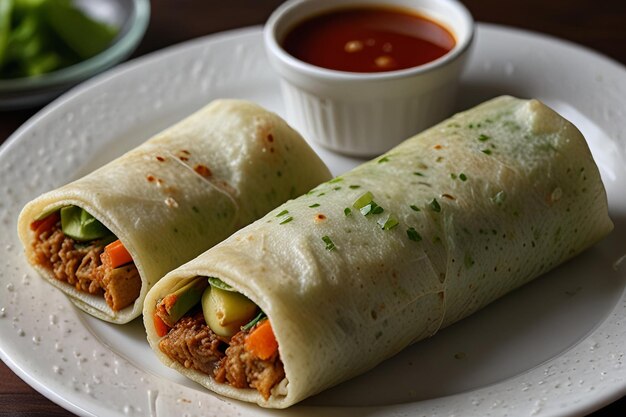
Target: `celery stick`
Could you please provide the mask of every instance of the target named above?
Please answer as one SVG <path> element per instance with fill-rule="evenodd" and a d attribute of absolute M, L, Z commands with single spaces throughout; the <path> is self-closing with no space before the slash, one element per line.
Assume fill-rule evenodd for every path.
<path fill-rule="evenodd" d="M 95 21 L 70 4 L 65 2 L 51 2 L 49 1 L 44 4 L 44 15 L 50 26 L 65 43 L 82 58 L 86 59 L 97 54 L 108 47 L 114 38 L 117 30 L 103 23 Z"/>
<path fill-rule="evenodd" d="M 2 0 L 0 3 L 0 69 L 2 68 L 4 61 L 5 54 L 8 42 L 8 38 L 10 33 L 11 27 L 11 15 L 13 4 L 13 0 Z"/>
<path fill-rule="evenodd" d="M 61 67 L 63 62 L 62 57 L 58 54 L 54 52 L 46 52 L 34 57 L 25 62 L 25 71 L 27 76 L 36 76 L 45 73 L 53 71 Z"/>

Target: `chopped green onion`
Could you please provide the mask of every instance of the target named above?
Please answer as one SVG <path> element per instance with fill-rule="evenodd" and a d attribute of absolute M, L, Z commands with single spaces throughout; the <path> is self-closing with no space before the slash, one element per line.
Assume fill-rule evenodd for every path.
<path fill-rule="evenodd" d="M 347 206 L 344 210 L 344 215 L 347 216 L 351 215 L 351 209 L 348 207 Z"/>
<path fill-rule="evenodd" d="M 215 277 L 208 277 L 208 281 L 211 286 L 227 291 L 235 291 L 234 288 L 229 285 L 225 283 L 220 279 Z"/>
<path fill-rule="evenodd" d="M 371 212 L 372 208 L 372 204 L 370 203 L 360 209 L 360 212 L 365 216 L 369 214 Z"/>
<path fill-rule="evenodd" d="M 373 195 L 372 193 L 368 191 L 356 199 L 353 204 L 353 207 L 360 210 L 361 209 L 370 203 L 373 199 Z"/>
<path fill-rule="evenodd" d="M 287 217 L 280 222 L 278 223 L 281 225 L 291 222 L 293 219 L 293 217 L 291 216 L 289 216 Z"/>
<path fill-rule="evenodd" d="M 262 310 L 258 315 L 245 325 L 240 328 L 243 331 L 247 331 L 254 327 L 258 322 L 267 317 L 265 313 Z"/>
<path fill-rule="evenodd" d="M 331 251 L 336 249 L 336 247 L 332 240 L 328 236 L 324 236 L 320 239 L 326 244 L 325 249 Z"/>
<path fill-rule="evenodd" d="M 394 216 L 390 214 L 385 220 L 381 219 L 379 219 L 377 223 L 380 225 L 383 230 L 388 230 L 392 229 L 397 226 L 398 226 L 399 222 Z"/>
<path fill-rule="evenodd" d="M 341 190 L 341 187 L 339 186 L 337 186 L 332 189 L 335 191 Z"/>
<path fill-rule="evenodd" d="M 420 208 L 415 205 L 410 205 L 410 208 L 415 211 L 417 212 L 421 211 Z"/>
<path fill-rule="evenodd" d="M 337 177 L 335 178 L 334 178 L 328 181 L 329 184 L 336 183 L 344 180 L 343 179 L 342 177 Z"/>
<path fill-rule="evenodd" d="M 484 134 L 481 134 L 478 138 L 479 141 L 484 142 L 490 139 L 490 137 Z"/>
<path fill-rule="evenodd" d="M 385 156 L 381 158 L 376 162 L 380 163 L 384 163 L 389 161 L 389 158 L 386 156 Z"/>
<path fill-rule="evenodd" d="M 284 210 L 282 211 L 276 215 L 276 217 L 280 217 L 289 213 L 289 211 L 288 210 Z"/>
<path fill-rule="evenodd" d="M 361 213 L 365 216 L 369 214 L 379 214 L 383 212 L 384 210 L 383 208 L 373 201 L 370 202 L 370 203 L 360 209 Z"/>
<path fill-rule="evenodd" d="M 467 176 L 463 173 L 461 173 L 460 172 L 459 177 L 461 180 L 461 181 L 465 181 L 467 180 Z"/>
<path fill-rule="evenodd" d="M 501 190 L 493 197 L 491 199 L 493 202 L 499 205 L 503 204 L 505 201 L 507 196 L 505 191 L 503 190 Z"/>
<path fill-rule="evenodd" d="M 482 152 L 487 155 L 491 155 L 492 153 L 493 152 L 489 149 L 485 149 L 480 152 Z"/>
<path fill-rule="evenodd" d="M 352 189 L 357 189 L 361 187 L 360 185 L 350 185 L 349 188 Z"/>
<path fill-rule="evenodd" d="M 421 241 L 422 239 L 421 235 L 412 227 L 409 227 L 406 232 L 407 232 L 407 235 L 410 240 L 417 242 Z"/>
<path fill-rule="evenodd" d="M 424 177 L 424 174 L 420 172 L 414 172 L 413 174 L 417 176 Z"/>
<path fill-rule="evenodd" d="M 441 207 L 437 200 L 435 199 L 433 199 L 429 204 L 430 208 L 434 211 L 437 212 L 441 212 Z"/>
<path fill-rule="evenodd" d="M 451 179 L 456 179 L 457 177 L 457 175 L 453 173 L 450 174 Z"/>
<path fill-rule="evenodd" d="M 318 203 L 314 203 L 314 204 L 307 206 L 310 208 L 315 208 L 320 206 L 320 204 Z"/>

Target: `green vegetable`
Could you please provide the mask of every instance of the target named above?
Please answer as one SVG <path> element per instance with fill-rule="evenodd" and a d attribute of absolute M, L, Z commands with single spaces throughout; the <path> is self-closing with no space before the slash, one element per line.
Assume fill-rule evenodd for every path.
<path fill-rule="evenodd" d="M 99 53 L 109 46 L 117 34 L 117 29 L 92 19 L 75 6 L 71 0 L 0 0 L 0 78 L 16 78 L 39 75 L 72 65 Z"/>
<path fill-rule="evenodd" d="M 383 230 L 388 230 L 392 229 L 397 226 L 398 226 L 399 222 L 394 216 L 390 214 L 386 219 L 379 219 L 377 223 L 380 225 Z"/>
<path fill-rule="evenodd" d="M 160 314 L 159 316 L 167 325 L 171 327 L 186 313 L 193 307 L 200 302 L 205 290 L 209 285 L 207 281 L 203 279 L 194 279 L 177 290 L 173 293 L 169 294 L 162 299 L 158 304 L 164 306 L 164 310 L 158 309 L 157 310 L 166 311 L 164 316 Z"/>
<path fill-rule="evenodd" d="M 11 21 L 13 5 L 13 0 L 2 0 L 0 3 L 0 69 L 3 63 L 8 43 L 9 36 L 11 27 Z"/>
<path fill-rule="evenodd" d="M 293 217 L 291 216 L 289 216 L 285 218 L 281 221 L 278 223 L 281 225 L 291 222 L 293 219 Z"/>
<path fill-rule="evenodd" d="M 220 279 L 215 277 L 208 277 L 208 281 L 211 286 L 219 288 L 226 291 L 235 291 L 235 289 L 229 285 L 225 283 Z"/>
<path fill-rule="evenodd" d="M 240 330 L 240 328 L 254 318 L 258 308 L 254 303 L 242 294 L 236 292 L 223 290 L 217 287 L 212 286 L 205 289 L 201 299 L 203 314 L 207 325 L 218 335 L 224 337 L 231 337 Z"/>
<path fill-rule="evenodd" d="M 351 215 L 351 209 L 348 207 L 347 206 L 344 210 L 344 215 L 347 216 Z"/>
<path fill-rule="evenodd" d="M 242 331 L 247 331 L 251 329 L 253 327 L 260 321 L 267 317 L 267 315 L 262 311 L 260 311 L 258 315 L 250 321 L 250 322 L 243 326 L 241 328 Z"/>
<path fill-rule="evenodd" d="M 85 210 L 76 206 L 65 206 L 60 211 L 61 223 L 63 233 L 75 240 L 80 241 L 87 241 L 99 239 L 111 234 L 112 234 L 106 227 Z"/>
<path fill-rule="evenodd" d="M 366 216 L 370 214 L 379 214 L 383 212 L 384 210 L 383 208 L 373 201 L 370 202 L 370 203 L 360 209 L 361 213 Z"/>
<path fill-rule="evenodd" d="M 332 240 L 328 236 L 324 236 L 323 235 L 322 240 L 326 245 L 326 250 L 332 251 L 336 249 L 336 247 Z"/>
<path fill-rule="evenodd" d="M 289 213 L 288 210 L 284 210 L 282 211 L 276 215 L 276 217 L 280 217 L 285 215 Z"/>
<path fill-rule="evenodd" d="M 50 26 L 65 43 L 69 47 L 83 59 L 89 58 L 97 54 L 106 48 L 114 39 L 117 31 L 109 26 L 91 19 L 80 10 L 73 6 L 71 2 L 58 0 L 56 1 L 47 1 L 43 3 L 45 17 Z"/>
<path fill-rule="evenodd" d="M 437 212 L 441 212 L 441 207 L 437 200 L 435 199 L 433 199 L 429 204 L 430 208 L 434 211 Z"/>
<path fill-rule="evenodd" d="M 421 241 L 422 239 L 421 235 L 412 227 L 409 227 L 407 230 L 407 235 L 410 240 L 417 242 Z"/>
<path fill-rule="evenodd" d="M 373 194 L 369 191 L 363 194 L 354 201 L 353 206 L 355 208 L 360 210 L 361 209 L 370 203 L 373 199 Z"/>

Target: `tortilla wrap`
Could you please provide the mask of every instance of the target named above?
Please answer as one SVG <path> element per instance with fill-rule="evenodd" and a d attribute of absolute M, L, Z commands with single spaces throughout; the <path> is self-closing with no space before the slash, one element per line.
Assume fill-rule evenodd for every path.
<path fill-rule="evenodd" d="M 499 297 L 537 277 L 596 243 L 612 230 L 604 187 L 584 138 L 574 126 L 539 101 L 500 97 L 457 115 L 412 138 L 383 155 L 288 202 L 163 278 L 146 297 L 144 320 L 149 342 L 162 362 L 216 393 L 268 407 L 283 408 L 364 372 L 412 344 L 477 311 Z M 236 389 L 216 382 L 212 377 L 179 364 L 160 351 L 152 317 L 159 299 L 195 276 L 217 277 L 250 299 L 267 314 L 276 337 L 286 376 L 267 401 L 254 389 Z M 381 211 L 356 203 L 369 191 Z M 292 220 L 282 224 L 280 214 L 287 210 Z"/>
<path fill-rule="evenodd" d="M 331 177 L 328 169 L 297 132 L 288 126 L 280 117 L 252 103 L 238 100 L 217 100 L 182 121 L 156 135 L 140 146 L 86 176 L 55 190 L 46 193 L 27 204 L 21 213 L 18 222 L 18 232 L 28 259 L 46 280 L 67 294 L 78 307 L 96 317 L 114 323 L 125 323 L 141 315 L 144 297 L 157 280 L 171 270 L 196 256 L 278 205 L 307 191 Z M 74 205 L 85 209 L 119 238 L 132 256 L 141 278 L 140 295 L 131 306 L 114 312 L 101 296 L 90 295 L 54 278 L 52 272 L 33 261 L 33 232 L 28 227 L 39 215 L 67 205 Z"/>

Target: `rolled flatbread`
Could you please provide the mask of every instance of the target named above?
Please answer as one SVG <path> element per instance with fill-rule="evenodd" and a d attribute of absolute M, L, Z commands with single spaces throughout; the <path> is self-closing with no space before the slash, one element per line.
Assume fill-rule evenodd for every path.
<path fill-rule="evenodd" d="M 84 177 L 40 196 L 25 206 L 19 217 L 18 232 L 29 261 L 47 281 L 67 294 L 78 307 L 98 318 L 115 323 L 125 323 L 141 315 L 144 297 L 155 282 L 169 271 L 191 259 L 280 204 L 309 190 L 330 177 L 328 169 L 297 132 L 289 127 L 280 117 L 252 103 L 238 100 L 217 100 L 177 124 L 156 135 L 140 146 Z M 74 241 L 60 230 L 61 222 L 54 219 L 50 230 L 36 231 L 43 219 L 51 219 L 61 207 L 77 206 L 92 216 L 118 238 L 132 258 L 132 263 L 101 274 L 103 246 L 98 239 L 88 243 Z"/>
<path fill-rule="evenodd" d="M 413 343 L 469 315 L 512 290 L 532 280 L 596 243 L 612 230 L 605 191 L 585 139 L 575 127 L 539 101 L 500 97 L 457 115 L 412 138 L 382 156 L 321 185 L 305 195 L 288 202 L 163 278 L 148 294 L 143 314 L 149 342 L 162 362 L 216 393 L 268 407 L 283 408 L 368 370 Z M 213 365 L 204 363 L 205 372 L 198 369 L 196 352 L 204 346 L 187 345 L 190 352 L 177 356 L 174 346 L 208 330 L 196 306 L 161 338 L 157 326 L 158 307 L 167 296 L 188 282 L 216 278 L 256 304 L 267 316 L 279 349 L 273 366 L 285 369 L 281 379 L 264 391 L 259 371 L 268 365 L 262 359 L 249 363 L 254 350 L 236 341 L 217 338 L 221 343 L 230 343 L 222 357 L 216 352 Z M 249 385 L 238 389 L 236 363 L 243 364 Z"/>

